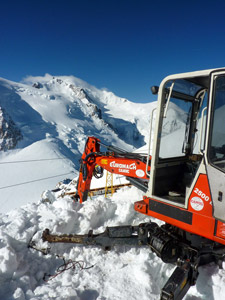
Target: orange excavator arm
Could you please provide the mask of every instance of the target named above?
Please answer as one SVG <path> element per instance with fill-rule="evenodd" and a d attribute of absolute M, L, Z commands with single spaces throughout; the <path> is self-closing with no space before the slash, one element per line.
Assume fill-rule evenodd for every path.
<path fill-rule="evenodd" d="M 145 191 L 147 189 L 146 184 L 149 178 L 146 172 L 146 167 L 147 161 L 146 156 L 141 156 L 140 154 L 130 153 L 118 148 L 113 146 L 109 146 L 102 144 L 98 138 L 92 137 L 88 137 L 83 154 L 82 154 L 80 167 L 79 176 L 77 184 L 77 191 L 76 198 L 80 200 L 80 204 L 87 199 L 91 184 L 92 176 L 98 172 L 97 168 L 104 169 L 112 173 L 118 174 L 126 176 L 129 181 L 134 185 Z M 104 152 L 100 152 L 100 145 L 102 145 L 110 151 Z M 150 171 L 150 167 L 148 165 L 148 172 Z"/>

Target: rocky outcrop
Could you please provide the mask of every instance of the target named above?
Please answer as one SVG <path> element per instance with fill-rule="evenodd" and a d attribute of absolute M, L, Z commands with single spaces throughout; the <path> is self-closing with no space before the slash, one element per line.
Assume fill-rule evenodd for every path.
<path fill-rule="evenodd" d="M 0 108 L 0 151 L 6 151 L 15 148 L 18 142 L 18 141 L 22 139 L 22 135 L 21 132 L 16 126 L 14 122 L 6 111 L 1 107 Z"/>
<path fill-rule="evenodd" d="M 36 82 L 31 86 L 36 88 L 39 89 L 43 88 L 43 85 L 39 82 Z"/>

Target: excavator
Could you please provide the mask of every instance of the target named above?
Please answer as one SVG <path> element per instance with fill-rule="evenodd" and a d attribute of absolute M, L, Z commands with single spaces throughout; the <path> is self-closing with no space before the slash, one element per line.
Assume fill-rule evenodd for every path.
<path fill-rule="evenodd" d="M 160 85 L 151 88 L 153 94 L 158 95 L 157 106 L 151 113 L 148 154 L 129 153 L 117 147 L 104 145 L 98 138 L 88 137 L 82 157 L 77 187 L 76 200 L 84 203 L 87 199 L 92 177 L 101 177 L 104 169 L 112 173 L 124 175 L 130 182 L 145 193 L 142 199 L 134 203 L 134 209 L 139 213 L 152 217 L 150 223 L 142 223 L 136 226 L 129 225 L 109 227 L 102 233 L 94 234 L 92 230 L 86 235 L 59 235 L 50 233 L 49 229 L 44 230 L 42 239 L 51 243 L 61 242 L 100 246 L 109 251 L 114 245 L 147 246 L 165 263 L 170 263 L 176 266 L 172 274 L 161 290 L 160 300 L 175 300 L 182 299 L 186 294 L 191 286 L 196 284 L 199 272 L 199 267 L 213 262 L 221 266 L 225 256 L 225 90 L 225 68 L 198 71 L 167 76 Z M 154 218 L 163 221 L 163 226 L 153 222 Z M 101 152 L 104 147 L 107 151 Z"/>

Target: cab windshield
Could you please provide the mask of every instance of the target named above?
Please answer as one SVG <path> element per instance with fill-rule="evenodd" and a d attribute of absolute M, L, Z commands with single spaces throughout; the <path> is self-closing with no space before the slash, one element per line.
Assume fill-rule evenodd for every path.
<path fill-rule="evenodd" d="M 211 163 L 216 167 L 224 171 L 225 173 L 225 76 L 220 76 L 216 78 L 214 93 L 214 103 L 212 115 L 211 132 L 211 136 L 209 148 L 209 159 Z"/>
<path fill-rule="evenodd" d="M 196 129 L 199 124 L 199 108 L 202 104 L 205 94 L 197 100 L 195 96 L 202 88 L 201 86 L 185 80 L 177 80 L 174 82 L 168 82 L 165 87 L 165 102 L 161 133 L 159 153 L 159 157 L 160 159 L 176 157 L 182 157 L 194 152 L 194 149 L 198 141 L 197 129 Z M 190 135 L 191 131 L 196 132 L 196 136 Z"/>

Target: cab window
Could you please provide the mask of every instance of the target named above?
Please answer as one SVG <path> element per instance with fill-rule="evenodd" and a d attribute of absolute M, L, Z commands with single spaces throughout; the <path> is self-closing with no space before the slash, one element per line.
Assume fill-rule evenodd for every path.
<path fill-rule="evenodd" d="M 212 118 L 211 127 L 211 135 L 209 149 L 209 159 L 212 164 L 216 167 L 224 171 L 225 173 L 225 76 L 218 76 L 215 81 L 214 95 L 213 104 Z"/>

